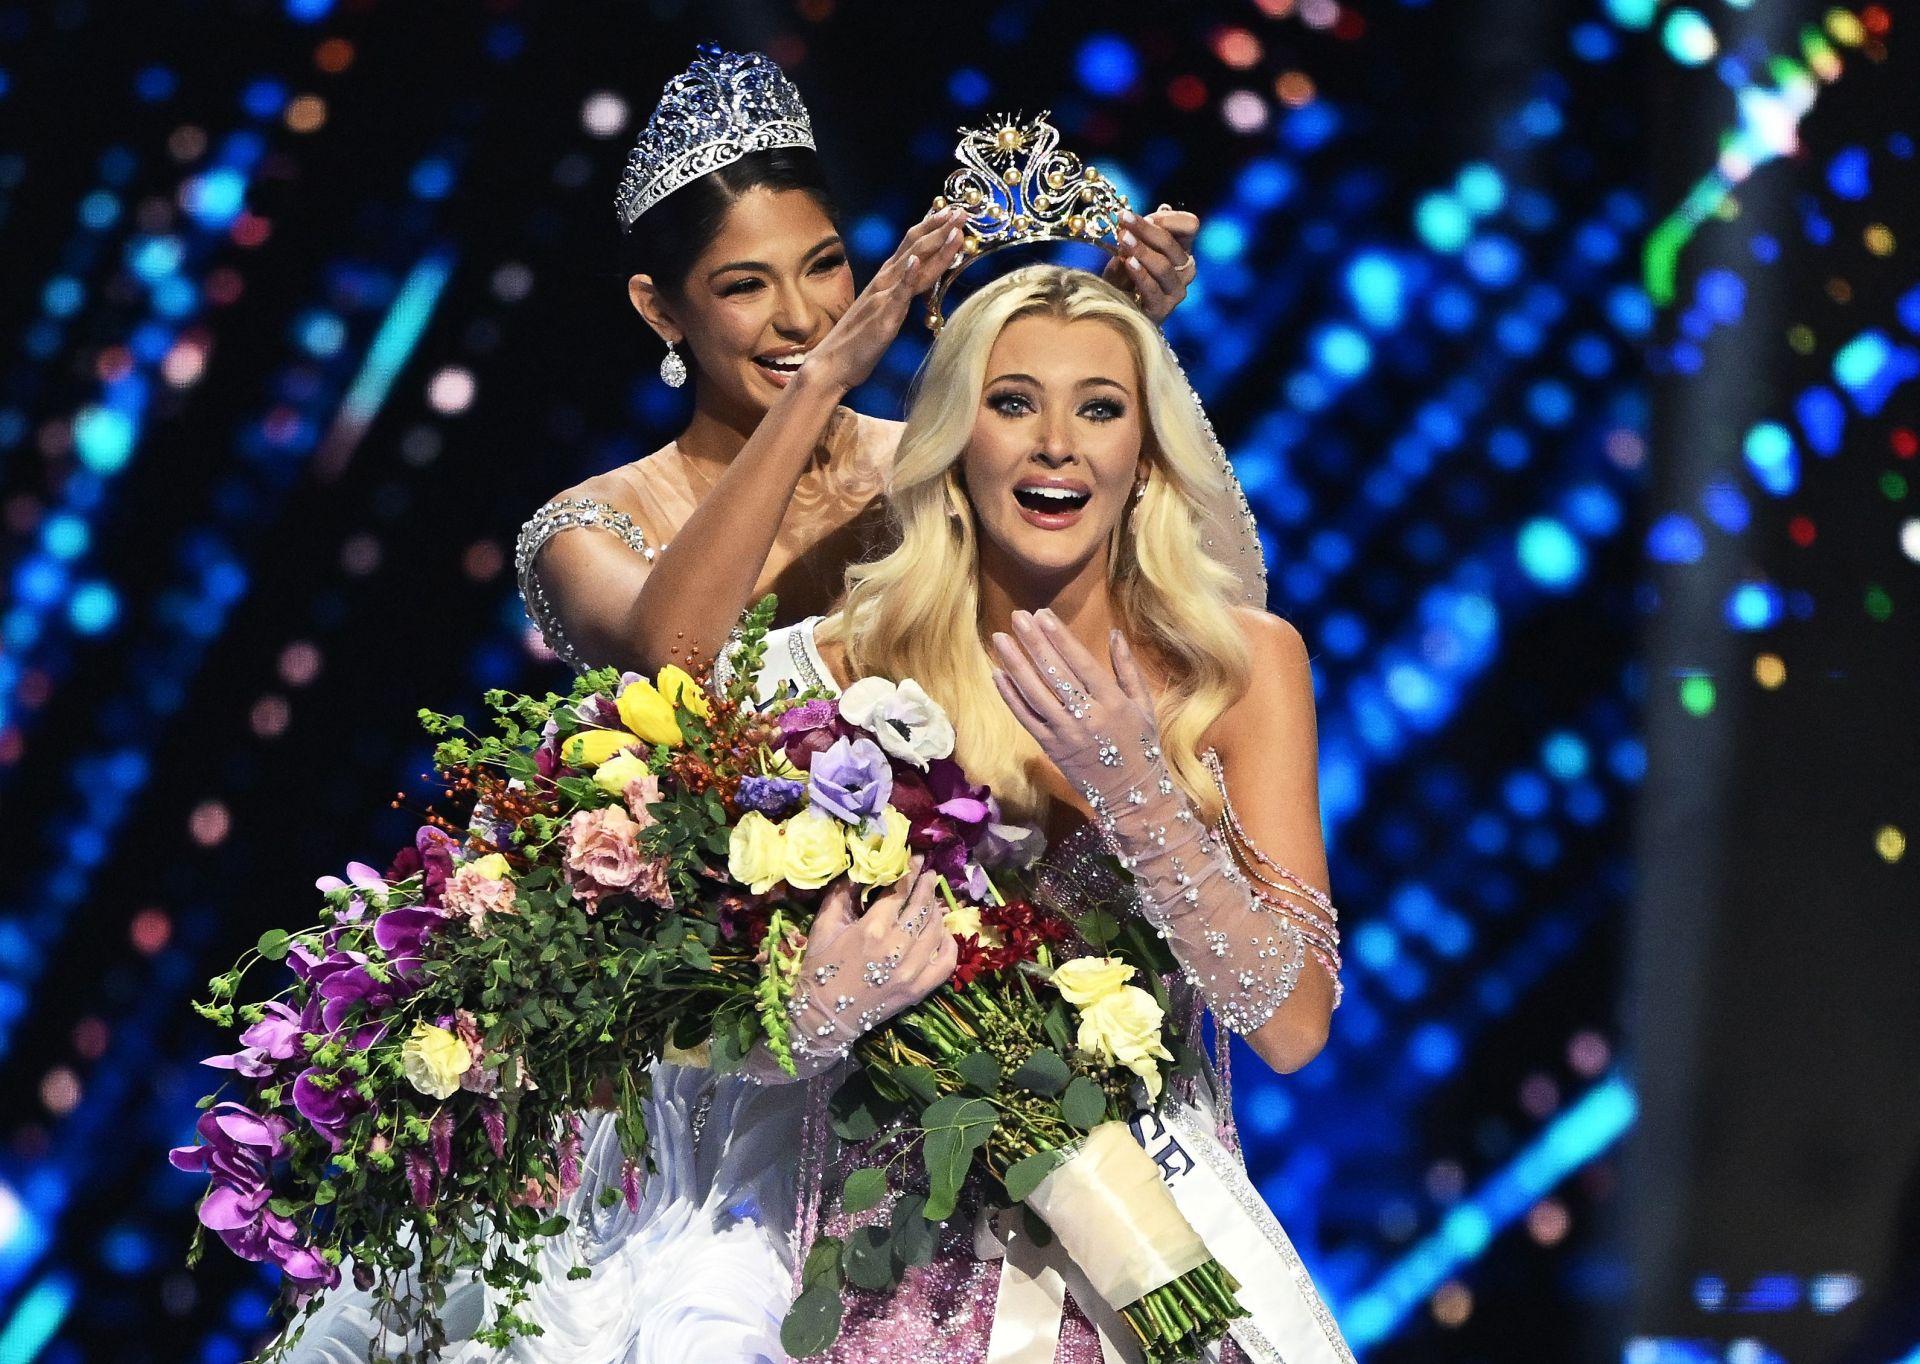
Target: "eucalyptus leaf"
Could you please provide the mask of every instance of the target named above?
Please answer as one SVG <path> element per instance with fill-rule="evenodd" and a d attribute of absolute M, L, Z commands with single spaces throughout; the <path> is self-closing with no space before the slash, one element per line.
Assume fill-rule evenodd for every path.
<path fill-rule="evenodd" d="M 1106 1118 L 1107 1096 L 1097 1083 L 1087 1076 L 1077 1076 L 1068 1086 L 1061 1100 L 1062 1115 L 1069 1124 L 1083 1130 L 1090 1130 Z"/>
<path fill-rule="evenodd" d="M 842 1207 L 844 1212 L 852 1214 L 863 1212 L 877 1205 L 886 1193 L 886 1175 L 884 1170 L 875 1166 L 851 1171 L 845 1179 L 842 1192 Z"/>
<path fill-rule="evenodd" d="M 937 1226 L 925 1216 L 926 1199 L 918 1195 L 906 1195 L 896 1201 L 890 1215 L 890 1224 L 893 1234 L 893 1253 L 904 1265 L 923 1266 L 931 1262 L 937 1245 Z"/>
<path fill-rule="evenodd" d="M 823 1282 L 837 1289 L 843 1280 L 840 1259 L 843 1244 L 838 1238 L 823 1236 L 816 1239 L 803 1266 L 802 1277 L 803 1290 Z"/>
<path fill-rule="evenodd" d="M 955 1064 L 955 1068 L 967 1085 L 984 1094 L 995 1094 L 1000 1089 L 1001 1069 L 995 1058 L 984 1050 L 978 1050 L 961 1057 Z"/>
<path fill-rule="evenodd" d="M 1059 1054 L 1051 1049 L 1042 1048 L 1031 1054 L 1012 1075 L 1010 1082 L 1013 1086 L 1043 1097 L 1056 1097 L 1072 1079 L 1072 1072 Z"/>
<path fill-rule="evenodd" d="M 889 1228 L 869 1225 L 856 1228 L 848 1237 L 841 1254 L 841 1263 L 848 1282 L 858 1287 L 874 1290 L 888 1288 L 897 1281 L 898 1275 L 892 1252 L 892 1234 Z"/>
<path fill-rule="evenodd" d="M 929 1133 L 922 1145 L 922 1158 L 929 1176 L 929 1191 L 923 1214 L 932 1221 L 944 1221 L 956 1208 L 960 1188 L 970 1160 L 971 1152 L 961 1141 L 957 1129 L 943 1128 Z"/>
<path fill-rule="evenodd" d="M 806 1288 L 794 1301 L 782 1323 L 780 1335 L 782 1347 L 791 1358 L 802 1358 L 823 1353 L 838 1339 L 844 1309 L 837 1285 L 821 1282 Z"/>
<path fill-rule="evenodd" d="M 1091 946 L 1102 949 L 1114 942 L 1120 934 L 1120 925 L 1113 915 L 1102 909 L 1093 909 L 1082 915 L 1074 922 L 1079 935 Z"/>
<path fill-rule="evenodd" d="M 874 1088 L 864 1072 L 857 1072 L 841 1084 L 829 1101 L 829 1116 L 835 1134 L 848 1141 L 861 1141 L 874 1135 L 897 1113 L 897 1106 L 884 1099 Z"/>
<path fill-rule="evenodd" d="M 1005 1175 L 1005 1185 L 1009 1198 L 1024 1201 L 1062 1161 L 1061 1153 L 1056 1150 L 1047 1150 L 1022 1159 L 1008 1168 Z"/>

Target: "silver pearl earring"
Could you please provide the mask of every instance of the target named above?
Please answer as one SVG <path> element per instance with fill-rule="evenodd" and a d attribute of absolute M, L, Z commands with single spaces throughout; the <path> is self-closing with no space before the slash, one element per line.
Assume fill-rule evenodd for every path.
<path fill-rule="evenodd" d="M 684 385 L 688 376 L 688 370 L 685 362 L 675 347 L 675 343 L 669 343 L 668 349 L 660 364 L 660 377 L 665 384 L 672 388 L 678 388 Z"/>
<path fill-rule="evenodd" d="M 1138 502 L 1143 496 L 1148 483 L 1144 479 L 1136 482 L 1133 491 L 1133 501 Z"/>

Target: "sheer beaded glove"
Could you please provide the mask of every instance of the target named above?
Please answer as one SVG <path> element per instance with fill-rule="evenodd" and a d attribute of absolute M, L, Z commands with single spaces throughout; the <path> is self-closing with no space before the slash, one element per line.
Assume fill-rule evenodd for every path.
<path fill-rule="evenodd" d="M 1111 676 L 1049 611 L 1013 617 L 1018 644 L 1000 635 L 994 640 L 1005 670 L 994 678 L 1004 700 L 1060 771 L 1085 797 L 1108 848 L 1136 879 L 1144 914 L 1173 946 L 1185 975 L 1223 1024 L 1244 1035 L 1261 1027 L 1293 992 L 1306 957 L 1306 944 L 1297 923 L 1263 908 L 1220 840 L 1206 828 L 1174 781 L 1161 755 L 1151 694 L 1123 637 L 1114 631 Z"/>
<path fill-rule="evenodd" d="M 852 883 L 842 879 L 826 895 L 809 934 L 789 1009 L 795 1075 L 788 1075 L 762 1042 L 747 1055 L 742 1074 L 762 1084 L 780 1084 L 811 1077 L 843 1058 L 859 1037 L 929 995 L 951 976 L 958 951 L 934 897 L 939 876 L 916 858 L 911 871 L 860 909 Z"/>

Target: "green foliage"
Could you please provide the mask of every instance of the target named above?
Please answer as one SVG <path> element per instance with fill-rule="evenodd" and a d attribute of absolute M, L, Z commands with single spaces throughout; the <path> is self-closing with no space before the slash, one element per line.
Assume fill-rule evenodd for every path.
<path fill-rule="evenodd" d="M 1067 1087 L 1060 1102 L 1061 1111 L 1066 1123 L 1082 1130 L 1089 1130 L 1105 1120 L 1107 1111 L 1107 1096 L 1099 1083 L 1086 1075 L 1074 1077 Z"/>
<path fill-rule="evenodd" d="M 867 1211 L 878 1204 L 885 1194 L 887 1185 L 885 1170 L 876 1166 L 851 1170 L 844 1181 L 841 1198 L 843 1211 L 850 1214 Z"/>

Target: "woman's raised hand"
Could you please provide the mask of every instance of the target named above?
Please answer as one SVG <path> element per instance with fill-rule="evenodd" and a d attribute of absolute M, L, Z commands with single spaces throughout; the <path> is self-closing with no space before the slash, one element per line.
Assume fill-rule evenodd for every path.
<path fill-rule="evenodd" d="M 1117 238 L 1122 254 L 1109 262 L 1103 275 L 1109 283 L 1135 294 L 1143 310 L 1156 322 L 1163 321 L 1183 299 L 1198 270 L 1192 251 L 1199 227 L 1197 216 L 1164 205 L 1150 215 L 1122 214 Z"/>
<path fill-rule="evenodd" d="M 944 926 L 944 915 L 935 897 L 938 875 L 916 855 L 908 874 L 859 909 L 851 883 L 842 880 L 824 897 L 801 958 L 792 1006 L 794 1058 L 838 1058 L 858 1037 L 931 994 L 949 979 L 957 960 L 957 943 Z"/>
<path fill-rule="evenodd" d="M 1049 609 L 1036 613 L 1014 612 L 1012 636 L 997 633 L 992 640 L 1001 665 L 994 671 L 994 683 L 1010 710 L 1060 772 L 1094 804 L 1159 777 L 1158 727 L 1152 695 L 1124 636 L 1116 630 L 1111 638 L 1111 670 L 1102 666 Z"/>
<path fill-rule="evenodd" d="M 907 231 L 895 253 L 885 262 L 805 363 L 804 369 L 840 388 L 850 389 L 865 381 L 900 331 L 915 297 L 929 290 L 961 252 L 963 208 L 954 207 L 930 213 Z"/>

